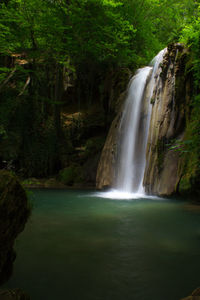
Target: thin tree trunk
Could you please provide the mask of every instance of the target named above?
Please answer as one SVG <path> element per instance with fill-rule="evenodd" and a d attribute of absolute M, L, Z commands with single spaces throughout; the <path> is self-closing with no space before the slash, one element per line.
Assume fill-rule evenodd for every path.
<path fill-rule="evenodd" d="M 61 105 L 63 90 L 63 78 L 62 69 L 58 64 L 56 68 L 55 88 L 55 93 L 54 98 L 55 102 L 54 107 L 54 121 L 56 136 L 59 142 L 61 135 Z"/>

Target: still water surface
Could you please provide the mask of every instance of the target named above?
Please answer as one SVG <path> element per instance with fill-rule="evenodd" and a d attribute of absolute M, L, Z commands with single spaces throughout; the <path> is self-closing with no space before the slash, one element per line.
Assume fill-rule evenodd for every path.
<path fill-rule="evenodd" d="M 96 197 L 95 193 L 84 191 L 44 190 L 34 190 L 31 195 L 33 206 L 33 211 L 25 229 L 16 242 L 17 257 L 13 276 L 5 287 L 20 287 L 30 294 L 32 300 L 154 300 L 178 300 L 187 295 L 200 284 L 199 272 L 200 268 L 200 210 L 191 210 L 186 202 L 174 200 L 150 199 L 115 200 Z"/>

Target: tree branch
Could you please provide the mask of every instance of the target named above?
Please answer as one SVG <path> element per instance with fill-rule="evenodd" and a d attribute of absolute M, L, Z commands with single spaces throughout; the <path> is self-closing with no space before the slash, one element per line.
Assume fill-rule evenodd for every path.
<path fill-rule="evenodd" d="M 16 70 L 16 66 L 11 72 L 9 75 L 3 82 L 0 86 L 0 90 L 5 86 L 12 77 L 14 74 Z"/>
<path fill-rule="evenodd" d="M 30 78 L 31 79 L 29 75 L 24 86 L 21 92 L 20 92 L 18 96 L 21 96 L 24 92 L 26 88 L 30 82 Z"/>

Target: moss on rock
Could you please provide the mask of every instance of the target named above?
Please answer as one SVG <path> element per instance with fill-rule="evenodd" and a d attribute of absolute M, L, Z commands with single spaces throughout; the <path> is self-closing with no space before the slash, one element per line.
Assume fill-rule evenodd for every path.
<path fill-rule="evenodd" d="M 0 284 L 6 281 L 10 276 L 12 272 L 13 261 L 14 261 L 16 255 L 13 249 L 14 242 L 17 236 L 24 228 L 26 222 L 30 213 L 30 209 L 28 203 L 26 193 L 17 179 L 16 176 L 5 170 L 1 170 L 0 173 Z"/>
<path fill-rule="evenodd" d="M 191 194 L 199 196 L 200 194 L 200 178 L 199 161 L 197 156 L 193 153 L 189 153 L 191 152 L 187 153 L 187 158 L 184 157 L 182 161 L 182 162 L 184 166 L 182 172 L 183 175 L 182 176 L 179 183 L 178 190 L 181 195 L 184 195 Z"/>

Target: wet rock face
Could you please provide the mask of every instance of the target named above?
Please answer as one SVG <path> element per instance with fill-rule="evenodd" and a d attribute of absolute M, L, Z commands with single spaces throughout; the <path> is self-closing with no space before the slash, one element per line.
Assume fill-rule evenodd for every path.
<path fill-rule="evenodd" d="M 171 150 L 177 143 L 183 141 L 186 119 L 186 109 L 190 87 L 190 83 L 184 72 L 188 55 L 187 51 L 181 44 L 169 45 L 160 68 L 157 82 L 153 94 L 152 111 L 147 149 L 147 161 L 144 179 L 144 185 L 147 193 L 161 195 L 170 195 L 176 192 L 177 190 L 180 179 L 180 152 Z"/>
<path fill-rule="evenodd" d="M 7 171 L 1 169 L 0 174 L 0 285 L 9 279 L 9 278 L 12 273 L 13 262 L 15 258 L 15 253 L 13 249 L 14 242 L 17 236 L 24 228 L 26 222 L 30 213 L 26 194 L 24 190 L 14 175 Z"/>
<path fill-rule="evenodd" d="M 128 91 L 124 91 L 119 97 L 117 101 L 117 104 L 118 112 L 112 123 L 103 148 L 100 158 L 97 170 L 96 179 L 96 187 L 99 189 L 104 189 L 108 188 L 112 186 L 115 179 L 116 168 L 117 149 L 118 131 L 121 118 L 122 114 L 123 105 Z"/>
<path fill-rule="evenodd" d="M 110 129 L 103 149 L 101 155 L 97 171 L 96 182 L 96 187 L 99 189 L 104 189 L 112 186 L 115 176 L 116 153 L 116 146 L 118 134 L 118 127 L 120 120 L 120 112 L 113 121 Z"/>

